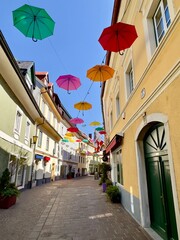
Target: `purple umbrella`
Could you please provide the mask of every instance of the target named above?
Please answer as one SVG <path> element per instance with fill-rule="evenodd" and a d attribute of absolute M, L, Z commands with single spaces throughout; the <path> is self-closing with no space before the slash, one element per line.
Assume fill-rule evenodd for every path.
<path fill-rule="evenodd" d="M 59 76 L 59 77 L 56 81 L 57 85 L 61 88 L 65 89 L 70 94 L 69 90 L 70 92 L 70 90 L 74 90 L 78 89 L 81 85 L 80 79 L 72 75 L 68 74 L 69 75 L 63 75 Z"/>
<path fill-rule="evenodd" d="M 80 124 L 84 122 L 84 120 L 80 118 L 76 117 L 78 118 L 74 118 L 70 119 L 70 122 L 74 124 Z"/>

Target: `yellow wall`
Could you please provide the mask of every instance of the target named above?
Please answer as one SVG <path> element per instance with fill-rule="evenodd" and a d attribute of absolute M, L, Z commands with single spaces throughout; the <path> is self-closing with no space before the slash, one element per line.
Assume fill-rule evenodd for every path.
<path fill-rule="evenodd" d="M 115 69 L 115 73 L 113 79 L 106 81 L 103 98 L 103 107 L 104 111 L 105 125 L 107 132 L 107 137 L 110 140 L 118 133 L 122 131 L 124 133 L 124 137 L 122 147 L 123 172 L 124 182 L 124 188 L 129 192 L 131 186 L 133 189 L 133 194 L 137 197 L 139 197 L 136 154 L 135 147 L 135 134 L 142 120 L 142 116 L 145 111 L 147 116 L 154 113 L 161 113 L 167 116 L 170 135 L 170 139 L 174 168 L 175 178 L 179 204 L 180 206 L 180 163 L 179 159 L 180 153 L 180 130 L 179 126 L 180 110 L 180 103 L 179 99 L 180 93 L 179 61 L 180 45 L 180 32 L 179 13 L 172 22 L 168 30 L 160 44 L 154 51 L 150 59 L 148 59 L 147 51 L 147 43 L 149 40 L 145 38 L 144 24 L 144 16 L 142 12 L 138 10 L 138 1 L 131 1 L 131 10 L 128 10 L 123 18 L 124 22 L 130 23 L 135 25 L 138 34 L 138 38 L 130 49 L 126 50 L 124 56 L 121 56 L 117 53 L 111 53 L 109 65 Z M 131 96 L 127 101 L 125 91 L 125 71 L 128 63 L 132 58 L 134 72 L 135 88 Z M 119 118 L 116 117 L 116 93 L 120 91 L 120 100 L 121 114 Z M 174 13 L 177 13 L 180 6 L 179 1 L 173 0 Z M 109 117 L 111 110 L 113 113 L 113 128 L 110 130 L 110 117 Z M 146 94 L 144 98 L 141 98 L 141 92 L 143 88 L 145 88 Z M 143 7 L 148 7 L 149 3 L 147 2 Z M 125 118 L 124 120 L 121 113 L 125 113 Z M 131 13 L 131 17 L 127 15 Z M 134 8 L 137 10 L 133 12 Z M 118 15 L 122 17 L 122 14 Z"/>

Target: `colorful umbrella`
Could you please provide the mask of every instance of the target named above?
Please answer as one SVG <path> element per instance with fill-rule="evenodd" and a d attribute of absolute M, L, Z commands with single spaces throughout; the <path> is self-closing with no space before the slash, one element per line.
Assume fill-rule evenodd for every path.
<path fill-rule="evenodd" d="M 86 102 L 79 102 L 75 104 L 74 103 L 74 108 L 79 109 L 77 110 L 82 110 L 82 111 L 91 109 L 92 107 L 92 105 L 90 103 Z"/>
<path fill-rule="evenodd" d="M 69 142 L 69 140 L 67 139 L 62 139 L 62 142 Z"/>
<path fill-rule="evenodd" d="M 65 136 L 72 137 L 75 135 L 71 132 L 67 132 L 65 135 Z"/>
<path fill-rule="evenodd" d="M 86 143 L 90 141 L 86 139 L 85 139 L 81 140 Z"/>
<path fill-rule="evenodd" d="M 95 130 L 100 131 L 104 130 L 104 128 L 102 127 L 98 127 L 96 128 L 95 129 Z"/>
<path fill-rule="evenodd" d="M 76 142 L 81 142 L 82 140 L 81 139 L 77 139 Z"/>
<path fill-rule="evenodd" d="M 115 70 L 107 65 L 97 65 L 91 68 L 87 71 L 87 76 L 86 74 L 87 78 L 88 78 L 93 81 L 98 81 L 103 82 L 113 77 L 113 75 L 115 71 Z"/>
<path fill-rule="evenodd" d="M 69 74 L 70 75 L 63 75 L 59 77 L 56 81 L 57 85 L 61 88 L 65 89 L 70 95 L 70 90 L 74 90 L 78 89 L 81 85 L 80 79 L 74 76 Z"/>
<path fill-rule="evenodd" d="M 72 118 L 74 119 L 70 119 L 70 122 L 74 124 L 79 124 L 84 123 L 84 120 L 80 118 Z"/>
<path fill-rule="evenodd" d="M 69 132 L 78 132 L 79 130 L 79 129 L 75 127 L 71 127 L 67 129 Z"/>
<path fill-rule="evenodd" d="M 101 134 L 106 134 L 106 131 L 102 130 L 98 132 Z"/>
<path fill-rule="evenodd" d="M 89 124 L 91 126 L 97 126 L 101 125 L 101 123 L 97 121 L 94 121 Z"/>
<path fill-rule="evenodd" d="M 13 11 L 13 18 L 14 26 L 19 30 L 26 36 L 32 38 L 33 41 L 41 40 L 52 35 L 54 30 L 55 23 L 45 10 L 45 9 L 32 6 L 26 4 Z"/>
<path fill-rule="evenodd" d="M 98 41 L 99 41 L 102 46 L 104 50 L 115 52 L 119 52 L 121 55 L 120 51 L 124 50 L 130 47 L 136 39 L 138 36 L 134 25 L 127 24 L 122 22 L 118 22 L 104 29 Z"/>

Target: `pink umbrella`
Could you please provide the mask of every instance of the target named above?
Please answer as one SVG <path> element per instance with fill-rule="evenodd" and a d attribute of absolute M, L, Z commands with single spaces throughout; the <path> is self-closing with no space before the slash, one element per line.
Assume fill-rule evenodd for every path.
<path fill-rule="evenodd" d="M 65 89 L 70 95 L 70 90 L 74 90 L 78 89 L 81 85 L 80 79 L 74 76 L 69 74 L 70 75 L 65 75 L 59 76 L 59 77 L 56 81 L 57 85 L 61 88 Z"/>
<path fill-rule="evenodd" d="M 70 119 L 70 122 L 74 124 L 80 124 L 84 122 L 84 120 L 80 118 L 76 117 L 78 118 L 74 118 Z"/>

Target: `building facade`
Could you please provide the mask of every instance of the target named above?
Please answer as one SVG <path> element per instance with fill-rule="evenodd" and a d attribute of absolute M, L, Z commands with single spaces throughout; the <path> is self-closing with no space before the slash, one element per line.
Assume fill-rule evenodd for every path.
<path fill-rule="evenodd" d="M 20 69 L 9 48 L 1 32 L 0 33 L 0 95 L 1 103 L 0 110 L 1 114 L 0 119 L 0 175 L 7 168 L 9 168 L 11 175 L 11 181 L 15 183 L 18 188 L 21 189 L 28 187 L 31 177 L 31 170 L 33 155 L 33 149 L 31 145 L 31 140 L 34 133 L 37 119 L 41 118 L 41 113 L 35 100 L 32 93 L 35 83 L 33 80 L 34 68 L 34 64 L 29 62 L 27 69 Z"/>
<path fill-rule="evenodd" d="M 180 2 L 176 0 L 145 1 L 115 1 L 112 19 L 112 24 L 118 22 L 122 22 L 135 25 L 138 37 L 130 48 L 125 50 L 122 56 L 118 53 L 108 52 L 107 54 L 106 63 L 115 70 L 114 77 L 104 83 L 101 96 L 104 120 L 106 131 L 106 157 L 109 157 L 112 167 L 111 175 L 114 183 L 119 187 L 121 192 L 122 204 L 125 208 L 154 238 L 169 239 L 180 239 L 180 163 L 179 158 L 180 152 L 179 148 L 180 144 L 179 138 L 180 134 L 179 125 L 180 108 L 179 97 L 180 80 L 179 71 L 180 36 L 179 32 L 180 28 L 179 20 L 180 12 Z"/>

